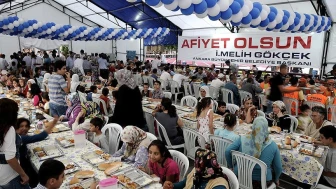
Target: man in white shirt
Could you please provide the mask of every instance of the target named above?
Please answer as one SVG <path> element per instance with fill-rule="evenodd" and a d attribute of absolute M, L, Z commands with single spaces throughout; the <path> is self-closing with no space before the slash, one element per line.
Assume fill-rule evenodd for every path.
<path fill-rule="evenodd" d="M 30 75 L 32 75 L 31 68 L 32 63 L 32 59 L 30 53 L 28 52 L 24 58 L 23 57 L 23 61 L 26 63 L 26 67 Z"/>
<path fill-rule="evenodd" d="M 177 82 L 179 87 L 181 87 L 181 85 L 183 81 L 187 81 L 188 79 L 189 78 L 181 74 L 184 72 L 180 69 L 179 69 L 175 72 L 178 72 L 173 76 L 173 80 Z"/>
<path fill-rule="evenodd" d="M 163 53 L 161 51 L 159 55 L 161 58 L 161 63 L 166 64 L 167 64 L 167 61 L 165 55 L 161 54 Z"/>
<path fill-rule="evenodd" d="M 74 53 L 70 51 L 69 54 L 69 55 L 66 60 L 66 67 L 69 71 L 70 70 L 74 67 Z"/>
<path fill-rule="evenodd" d="M 11 69 L 15 71 L 17 70 L 18 63 L 17 58 L 16 60 L 12 54 L 10 57 L 11 58 L 10 65 Z"/>
<path fill-rule="evenodd" d="M 224 87 L 225 83 L 223 80 L 225 79 L 225 78 L 224 74 L 220 73 L 216 79 L 212 80 L 211 85 L 209 85 L 215 87 L 219 89 L 220 87 Z"/>
<path fill-rule="evenodd" d="M 161 65 L 161 61 L 159 56 L 151 62 L 152 69 L 156 69 L 154 68 L 159 69 L 157 68 Z"/>
<path fill-rule="evenodd" d="M 76 55 L 76 60 L 74 62 L 74 67 L 77 67 L 79 69 L 82 74 L 82 75 L 86 75 L 85 74 L 83 67 L 83 59 L 80 58 L 80 55 Z"/>
<path fill-rule="evenodd" d="M 108 67 L 108 63 L 106 59 L 106 55 L 105 54 L 101 54 L 100 57 L 102 58 L 98 59 L 99 68 L 100 72 L 100 76 L 105 79 L 108 79 L 109 73 Z"/>
<path fill-rule="evenodd" d="M 3 54 L 1 55 L 0 56 L 0 70 L 6 70 L 8 66 L 8 64 L 6 60 L 5 59 L 5 55 Z"/>
<path fill-rule="evenodd" d="M 167 81 L 171 80 L 171 75 L 169 73 L 169 68 L 167 65 L 165 68 L 164 66 L 164 71 L 162 73 L 160 77 L 161 80 L 165 81 L 169 82 Z"/>

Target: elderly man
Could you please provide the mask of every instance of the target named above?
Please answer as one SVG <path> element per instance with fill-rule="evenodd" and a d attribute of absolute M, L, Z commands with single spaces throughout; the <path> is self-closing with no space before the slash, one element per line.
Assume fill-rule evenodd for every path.
<path fill-rule="evenodd" d="M 225 77 L 224 74 L 220 73 L 216 79 L 212 80 L 211 85 L 209 85 L 215 87 L 219 89 L 219 88 L 224 87 L 225 83 L 224 81 Z"/>
<path fill-rule="evenodd" d="M 175 75 L 173 76 L 173 80 L 177 82 L 180 89 L 181 87 L 181 85 L 183 81 L 187 81 L 189 78 L 183 75 L 181 74 L 183 74 L 183 70 L 181 69 L 177 69 Z"/>

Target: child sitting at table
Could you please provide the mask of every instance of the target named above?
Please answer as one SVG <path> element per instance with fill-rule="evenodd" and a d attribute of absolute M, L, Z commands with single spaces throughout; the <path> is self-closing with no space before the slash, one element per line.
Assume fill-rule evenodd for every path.
<path fill-rule="evenodd" d="M 42 102 L 44 103 L 40 103 L 39 106 L 42 110 L 43 108 L 43 112 L 46 112 L 44 113 L 49 114 L 49 108 L 50 110 L 49 105 L 49 101 L 50 101 L 49 97 L 48 92 L 43 92 L 41 96 L 42 96 Z"/>
<path fill-rule="evenodd" d="M 65 167 L 63 163 L 57 160 L 49 159 L 51 160 L 47 160 L 42 163 L 38 172 L 39 178 L 39 183 L 37 187 L 33 189 L 45 189 L 43 188 L 51 189 L 55 189 L 60 188 L 65 178 L 65 174 L 64 173 Z"/>
<path fill-rule="evenodd" d="M 309 106 L 305 104 L 304 104 L 300 106 L 300 110 L 301 112 L 298 116 L 298 126 L 297 131 L 298 133 L 302 133 L 303 134 L 305 130 L 312 121 L 311 117 L 310 116 L 311 110 Z"/>
<path fill-rule="evenodd" d="M 102 133 L 101 129 L 102 129 L 104 125 L 104 121 L 100 118 L 98 117 L 94 117 L 96 118 L 92 118 L 90 122 L 90 131 L 94 133 L 94 134 L 91 141 L 93 143 L 99 147 L 102 148 L 103 151 L 107 153 L 109 152 L 109 148 L 108 144 L 107 139 L 104 133 Z M 112 137 L 111 135 L 110 137 Z"/>
<path fill-rule="evenodd" d="M 15 78 L 14 80 L 13 78 L 13 89 L 12 87 L 13 93 L 17 95 L 21 93 L 21 89 L 19 85 L 19 80 Z"/>
<path fill-rule="evenodd" d="M 98 98 L 96 97 L 99 97 L 99 94 L 97 94 L 98 92 L 98 87 L 94 85 L 93 84 L 90 88 L 90 91 L 87 95 L 87 101 L 92 101 L 92 98 L 94 97 Z"/>
<path fill-rule="evenodd" d="M 110 104 L 109 102 L 110 100 L 108 96 L 109 94 L 109 89 L 107 88 L 103 88 L 102 91 L 102 96 L 101 94 L 100 99 L 102 99 L 105 103 L 107 111 L 106 113 L 104 110 L 103 105 L 104 104 L 100 103 L 100 108 L 102 113 L 106 115 L 109 112 L 110 108 Z"/>
<path fill-rule="evenodd" d="M 227 113 L 231 113 L 227 110 L 226 109 L 226 103 L 222 101 L 218 101 L 218 106 L 216 114 L 223 116 Z"/>
<path fill-rule="evenodd" d="M 330 126 L 325 126 L 320 129 L 320 139 L 323 144 L 324 145 L 329 146 L 329 148 L 325 163 L 323 172 L 321 177 L 320 178 L 319 183 L 328 187 L 336 187 L 336 130 L 335 126 L 329 125 Z"/>
<path fill-rule="evenodd" d="M 233 114 L 229 113 L 224 116 L 224 120 L 225 128 L 220 128 L 216 129 L 214 134 L 218 136 L 222 137 L 229 140 L 234 141 L 240 137 L 239 135 L 235 134 L 233 130 L 237 123 L 237 118 L 235 114 Z"/>

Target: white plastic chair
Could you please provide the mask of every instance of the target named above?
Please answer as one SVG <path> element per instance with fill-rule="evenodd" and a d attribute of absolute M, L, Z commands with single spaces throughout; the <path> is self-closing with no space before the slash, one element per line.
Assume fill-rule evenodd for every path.
<path fill-rule="evenodd" d="M 226 109 L 230 111 L 230 113 L 235 114 L 237 110 L 238 111 L 239 110 L 239 106 L 238 106 L 234 104 L 227 103 L 226 105 Z"/>
<path fill-rule="evenodd" d="M 48 85 L 47 84 L 43 82 L 42 84 L 42 88 L 44 92 L 47 92 Z"/>
<path fill-rule="evenodd" d="M 169 149 L 174 149 L 183 148 L 184 146 L 184 144 L 174 145 L 172 145 L 169 138 L 165 128 L 164 127 L 161 123 L 154 118 L 157 124 L 158 128 L 159 139 L 163 141 L 166 141 L 166 147 Z M 160 135 L 163 134 L 163 136 Z"/>
<path fill-rule="evenodd" d="M 252 99 L 252 94 L 249 92 L 241 90 L 239 90 L 239 92 L 241 99 L 241 105 L 243 105 L 244 98 L 245 99 L 248 97 Z"/>
<path fill-rule="evenodd" d="M 213 104 L 213 111 L 216 112 L 217 112 L 218 104 L 219 103 L 215 100 L 212 100 Z"/>
<path fill-rule="evenodd" d="M 262 117 L 266 117 L 264 112 L 260 111 L 262 110 L 257 110 L 257 115 Z"/>
<path fill-rule="evenodd" d="M 195 159 L 195 153 L 198 148 L 203 148 L 204 150 L 206 141 L 205 139 L 202 135 L 195 130 L 190 129 L 185 127 L 183 127 L 183 134 L 185 142 L 184 147 L 184 154 L 188 155 L 186 156 L 193 160 Z M 199 146 L 196 146 L 196 139 L 198 142 Z"/>
<path fill-rule="evenodd" d="M 114 123 L 112 123 L 105 125 L 102 129 L 102 133 L 106 135 L 108 136 L 109 145 L 109 154 L 114 154 L 118 149 L 119 144 L 121 136 L 122 131 L 123 131 L 122 127 L 118 124 Z M 106 133 L 106 131 L 108 131 L 108 135 Z"/>
<path fill-rule="evenodd" d="M 153 140 L 157 140 L 157 138 L 154 134 L 147 132 L 146 132 L 148 139 L 149 137 L 150 142 L 155 141 Z"/>
<path fill-rule="evenodd" d="M 142 77 L 143 83 L 148 83 L 148 80 L 149 76 L 144 76 Z"/>
<path fill-rule="evenodd" d="M 173 80 L 169 80 L 169 81 L 171 92 L 175 97 L 175 105 L 177 102 L 177 98 L 179 94 L 182 94 L 183 96 L 183 92 L 180 92 L 180 91 L 179 87 L 180 88 L 177 82 Z"/>
<path fill-rule="evenodd" d="M 195 84 L 193 84 L 194 94 L 197 100 L 200 96 L 199 95 L 200 88 L 200 84 L 193 83 Z"/>
<path fill-rule="evenodd" d="M 291 133 L 295 132 L 298 126 L 298 119 L 295 117 L 291 115 L 289 115 L 290 119 L 291 119 L 290 132 Z"/>
<path fill-rule="evenodd" d="M 148 129 L 150 133 L 155 134 L 154 121 L 155 121 L 153 115 L 150 113 L 145 112 L 145 117 Z"/>
<path fill-rule="evenodd" d="M 304 104 L 307 104 L 311 109 L 315 106 L 317 106 L 324 107 L 325 109 L 325 105 L 321 103 L 309 101 L 305 101 Z"/>
<path fill-rule="evenodd" d="M 182 98 L 181 101 L 181 106 L 184 106 L 184 104 L 190 107 L 195 108 L 196 108 L 196 107 L 198 103 L 197 99 L 195 97 L 191 96 L 186 96 Z"/>
<path fill-rule="evenodd" d="M 164 93 L 164 97 L 167 98 L 171 99 L 172 97 L 172 93 L 170 92 L 162 92 Z"/>
<path fill-rule="evenodd" d="M 148 77 L 148 83 L 150 87 L 150 88 L 154 88 L 154 80 L 156 80 L 152 77 Z"/>
<path fill-rule="evenodd" d="M 239 183 L 237 178 L 235 174 L 229 169 L 225 167 L 220 167 L 222 168 L 222 172 L 226 175 L 227 175 L 229 181 L 230 189 L 239 189 Z"/>
<path fill-rule="evenodd" d="M 331 116 L 329 121 L 330 121 L 335 124 L 336 124 L 336 105 L 329 105 L 327 108 L 328 115 L 328 119 L 329 119 L 329 115 Z"/>
<path fill-rule="evenodd" d="M 105 122 L 104 126 L 108 124 L 109 118 L 108 116 L 104 116 L 104 120 Z"/>
<path fill-rule="evenodd" d="M 105 113 L 106 116 L 111 116 L 108 111 L 107 108 L 107 106 L 104 100 L 100 99 L 101 98 L 92 97 L 93 102 L 97 103 L 100 107 L 101 103 L 103 105 L 103 109 Z"/>
<path fill-rule="evenodd" d="M 236 151 L 232 151 L 232 158 L 236 160 L 238 169 L 238 179 L 240 188 L 245 189 L 249 189 L 253 188 L 252 181 L 252 174 L 253 170 L 256 165 L 259 165 L 261 169 L 261 181 L 262 189 L 272 189 L 276 188 L 276 186 L 273 182 L 271 186 L 267 188 L 266 183 L 267 166 L 264 162 L 256 158 L 246 154 Z"/>
<path fill-rule="evenodd" d="M 78 93 L 81 103 L 83 103 L 87 102 L 87 94 L 83 93 L 79 91 L 78 92 Z"/>
<path fill-rule="evenodd" d="M 209 86 L 209 90 L 210 96 L 211 97 L 216 100 L 218 99 L 219 93 L 219 88 L 211 86 Z"/>
<path fill-rule="evenodd" d="M 298 111 L 299 101 L 296 99 L 285 97 L 283 97 L 283 101 L 286 107 L 287 112 L 291 115 L 292 115 L 292 107 L 294 104 L 295 108 L 295 112 L 293 116 L 297 116 L 296 117 L 298 116 Z"/>
<path fill-rule="evenodd" d="M 161 88 L 163 91 L 167 91 L 168 82 L 158 78 L 157 80 L 160 81 L 161 85 Z"/>
<path fill-rule="evenodd" d="M 213 142 L 213 147 L 211 144 L 211 150 L 215 152 L 217 155 L 217 159 L 219 164 L 223 166 L 227 167 L 227 162 L 225 156 L 225 151 L 227 147 L 231 144 L 232 144 L 232 141 L 228 139 L 223 138 L 218 136 L 212 135 L 209 136 L 209 141 L 212 142 Z"/>
<path fill-rule="evenodd" d="M 319 183 L 316 187 L 316 189 L 336 189 L 335 187 L 331 188 L 333 187 L 328 187 L 324 185 L 320 184 Z M 313 187 L 312 186 L 312 188 L 313 188 Z"/>
<path fill-rule="evenodd" d="M 169 151 L 172 156 L 174 160 L 178 165 L 178 167 L 180 171 L 180 180 L 183 180 L 185 177 L 189 168 L 189 161 L 187 157 L 182 153 L 178 151 L 174 150 L 169 150 Z"/>
<path fill-rule="evenodd" d="M 222 95 L 223 101 L 223 102 L 230 103 L 234 104 L 233 93 L 231 90 L 223 88 L 221 88 Z M 230 94 L 230 98 L 229 100 L 229 96 Z"/>
<path fill-rule="evenodd" d="M 141 84 L 142 86 L 142 79 L 140 74 L 134 74 L 134 78 L 136 85 L 140 86 Z"/>
<path fill-rule="evenodd" d="M 193 96 L 194 96 L 192 92 L 191 85 L 187 82 L 183 82 L 184 90 L 185 97 L 186 96 L 190 96 L 188 95 Z"/>

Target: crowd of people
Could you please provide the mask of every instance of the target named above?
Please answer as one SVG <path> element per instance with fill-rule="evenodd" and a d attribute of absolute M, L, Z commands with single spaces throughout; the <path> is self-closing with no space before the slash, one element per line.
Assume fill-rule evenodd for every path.
<path fill-rule="evenodd" d="M 237 175 L 237 167 L 232 159 L 231 150 L 235 150 L 258 158 L 267 165 L 267 186 L 275 182 L 278 186 L 282 168 L 281 158 L 278 147 L 269 136 L 269 127 L 278 127 L 283 131 L 289 131 L 291 124 L 290 115 L 295 115 L 296 108 L 287 109 L 283 97 L 295 99 L 299 103 L 298 128 L 294 131 L 314 138 L 317 144 L 330 146 L 320 183 L 336 188 L 336 129 L 330 121 L 332 115 L 328 114 L 327 105 L 336 105 L 335 90 L 336 66 L 327 75 L 325 80 L 304 76 L 298 78 L 294 75 L 289 75 L 287 66 L 281 64 L 279 73 L 272 75 L 258 71 L 239 71 L 238 66 L 226 61 L 228 68 L 216 69 L 215 64 L 208 68 L 162 64 L 159 55 L 155 60 L 142 62 L 135 56 L 133 60 L 121 61 L 110 61 L 104 53 L 87 55 L 83 50 L 78 55 L 72 52 L 66 57 L 58 56 L 54 50 L 49 56 L 47 52 L 13 53 L 9 62 L 3 54 L 0 59 L 1 85 L 6 89 L 5 96 L 18 95 L 29 100 L 33 106 L 54 117 L 54 121 L 41 133 L 33 136 L 27 135 L 30 125 L 30 120 L 18 117 L 19 104 L 7 98 L 0 99 L 0 169 L 0 188 L 57 188 L 61 186 L 64 176 L 64 165 L 56 160 L 49 160 L 42 163 L 37 174 L 33 168 L 27 154 L 27 144 L 44 140 L 58 121 L 66 122 L 73 131 L 83 129 L 91 133 L 89 140 L 109 154 L 109 145 L 106 137 L 102 130 L 106 122 L 119 124 L 122 128 L 120 149 L 112 155 L 118 157 L 149 174 L 155 174 L 166 189 L 175 188 L 202 188 L 229 189 L 226 177 L 217 162 L 217 156 L 225 156 L 228 165 Z M 179 180 L 180 170 L 166 146 L 167 142 L 158 140 L 151 141 L 147 135 L 148 127 L 142 105 L 143 98 L 159 104 L 151 114 L 166 130 L 171 143 L 175 145 L 184 143 L 182 122 L 171 99 L 166 97 L 164 92 L 170 90 L 169 81 L 175 81 L 180 91 L 187 91 L 192 94 L 199 92 L 195 111 L 198 131 L 206 140 L 208 149 L 200 149 L 195 152 L 195 167 L 184 180 Z M 216 135 L 234 142 L 226 149 L 225 154 L 216 154 L 210 150 L 209 135 Z M 243 123 L 252 124 L 252 132 L 244 136 L 240 136 L 233 131 L 236 126 Z M 252 176 L 254 189 L 261 188 L 260 169 L 254 168 Z M 213 129 L 214 113 L 223 116 L 225 128 Z M 223 102 L 220 88 L 232 91 L 232 101 Z M 153 78 L 153 87 L 144 79 L 139 90 L 139 78 Z M 310 108 L 304 101 L 316 102 L 324 105 Z M 219 94 L 216 98 L 210 94 L 210 86 L 218 90 Z M 241 97 L 239 90 L 248 92 L 252 96 Z M 259 93 L 264 93 L 266 98 L 259 100 Z M 100 103 L 94 102 L 96 98 L 101 99 Z M 264 111 L 265 116 L 260 116 L 260 111 Z M 105 119 L 103 115 L 109 115 L 109 120 Z"/>

